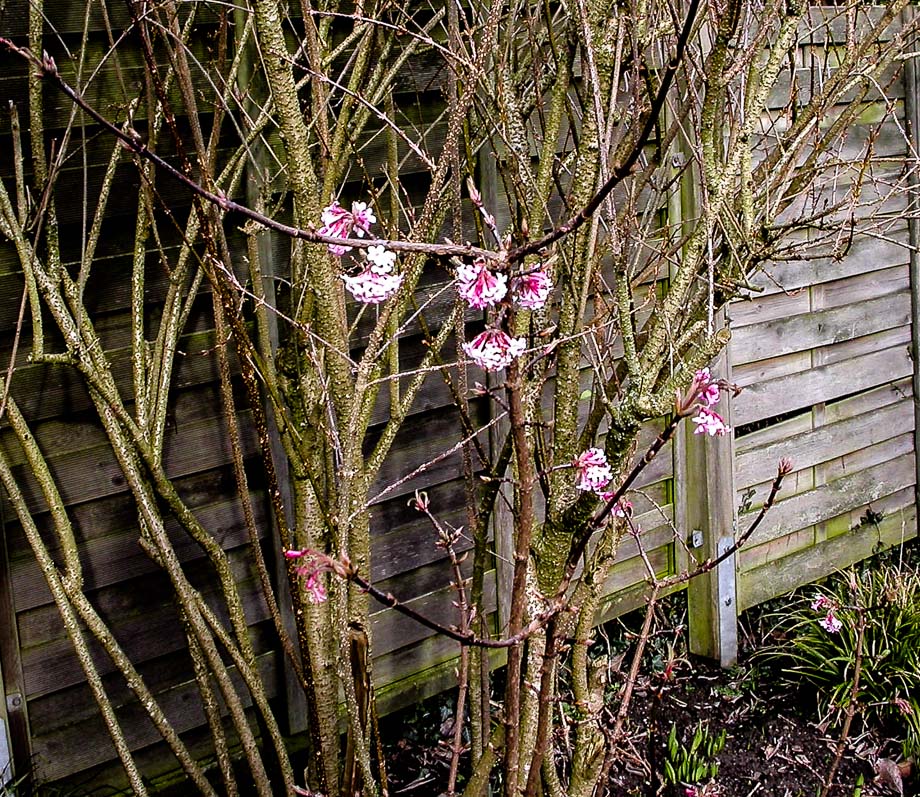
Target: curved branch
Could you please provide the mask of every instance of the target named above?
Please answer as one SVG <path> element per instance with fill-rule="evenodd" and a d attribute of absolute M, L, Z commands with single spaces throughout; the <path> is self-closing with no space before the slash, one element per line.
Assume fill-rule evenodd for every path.
<path fill-rule="evenodd" d="M 213 192 L 203 187 L 148 148 L 139 137 L 130 135 L 108 120 L 85 100 L 82 95 L 62 78 L 53 59 L 46 54 L 41 60 L 27 48 L 19 47 L 7 38 L 0 37 L 0 46 L 21 57 L 38 68 L 41 76 L 49 79 L 75 104 L 97 123 L 122 142 L 126 148 L 148 161 L 181 183 L 192 192 L 228 213 L 236 213 L 266 228 L 289 237 L 314 243 L 331 244 L 365 250 L 371 246 L 383 246 L 394 251 L 419 253 L 439 257 L 483 258 L 494 261 L 504 260 L 504 254 L 474 246 L 457 244 L 447 241 L 443 243 L 430 243 L 371 238 L 339 238 L 323 235 L 311 229 L 306 229 L 282 223 L 233 200 L 221 192 Z"/>
<path fill-rule="evenodd" d="M 701 0 L 691 0 L 686 20 L 678 38 L 675 54 L 666 65 L 659 88 L 650 108 L 641 131 L 635 140 L 632 149 L 626 158 L 614 167 L 609 178 L 586 205 L 571 218 L 542 237 L 511 250 L 508 255 L 508 262 L 512 264 L 522 260 L 529 255 L 540 252 L 556 241 L 577 230 L 598 210 L 603 202 L 617 185 L 630 174 L 663 110 L 667 95 L 674 77 L 683 59 Z"/>

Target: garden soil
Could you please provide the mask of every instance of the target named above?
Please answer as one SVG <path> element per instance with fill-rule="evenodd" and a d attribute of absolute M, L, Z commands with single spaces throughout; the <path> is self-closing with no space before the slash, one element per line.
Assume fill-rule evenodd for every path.
<path fill-rule="evenodd" d="M 629 728 L 622 755 L 606 786 L 609 797 L 645 797 L 692 794 L 682 786 L 669 786 L 663 782 L 668 736 L 674 724 L 678 737 L 687 743 L 700 723 L 715 735 L 726 729 L 726 744 L 718 756 L 718 776 L 696 793 L 710 797 L 818 797 L 835 755 L 840 729 L 819 724 L 812 696 L 791 690 L 752 666 L 726 671 L 703 661 L 683 661 L 665 675 L 656 672 L 640 678 L 631 707 Z M 384 738 L 390 740 L 387 753 L 391 796 L 436 797 L 444 793 L 450 757 L 448 742 L 452 725 L 450 702 L 444 698 L 385 721 Z M 872 797 L 900 793 L 876 774 L 879 760 L 891 757 L 890 768 L 897 760 L 897 742 L 861 728 L 856 719 L 828 797 Z M 906 775 L 902 783 L 903 795 L 920 795 L 920 775 Z"/>

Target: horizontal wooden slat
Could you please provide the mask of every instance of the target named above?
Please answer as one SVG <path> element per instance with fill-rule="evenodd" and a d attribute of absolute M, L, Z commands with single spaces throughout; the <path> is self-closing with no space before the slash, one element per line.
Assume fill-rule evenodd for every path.
<path fill-rule="evenodd" d="M 839 515 L 909 486 L 915 483 L 914 461 L 911 453 L 856 472 L 819 486 L 812 490 L 778 502 L 769 512 L 761 525 L 750 538 L 750 545 L 756 545 Z M 744 517 L 739 520 L 739 528 L 745 528 L 751 521 L 752 517 Z"/>
<path fill-rule="evenodd" d="M 636 556 L 615 566 L 603 586 L 603 595 L 615 598 L 616 593 L 646 581 L 650 577 L 644 560 L 641 556 Z M 647 552 L 647 558 L 656 575 L 660 577 L 668 574 L 671 562 L 671 550 L 669 546 L 664 546 L 652 551 Z"/>
<path fill-rule="evenodd" d="M 98 716 L 99 709 L 89 685 L 83 683 L 30 699 L 28 706 L 30 721 L 36 735 L 48 734 L 74 723 Z M 136 668 L 153 694 L 158 694 L 192 679 L 188 651 L 181 649 L 139 663 Z M 102 676 L 102 683 L 112 704 L 116 709 L 134 702 L 136 698 L 121 673 L 116 671 Z M 255 655 L 260 656 L 264 653 L 277 650 L 277 638 L 273 629 L 268 622 L 249 627 Z"/>
<path fill-rule="evenodd" d="M 784 500 L 804 494 L 818 486 L 881 464 L 913 451 L 913 432 L 905 432 L 872 445 L 857 449 L 814 466 L 794 471 L 784 479 L 781 494 Z M 770 489 L 770 482 L 762 482 L 749 488 L 742 493 L 748 507 L 760 508 Z"/>
<path fill-rule="evenodd" d="M 136 528 L 137 522 L 137 507 L 130 493 L 121 493 L 110 497 L 68 508 L 68 512 L 77 539 L 84 543 Z M 231 467 L 227 467 L 197 473 L 175 481 L 176 488 L 188 507 L 194 511 L 207 511 L 205 507 L 220 503 L 233 494 L 236 485 Z M 7 541 L 12 559 L 23 558 L 29 559 L 34 556 L 16 519 L 9 519 L 6 527 Z M 34 519 L 44 539 L 50 542 L 54 536 L 52 520 L 48 514 L 41 514 Z"/>
<path fill-rule="evenodd" d="M 881 238 L 865 235 L 857 236 L 844 258 L 831 257 L 785 262 L 769 266 L 752 277 L 751 283 L 761 289 L 762 293 L 754 294 L 755 297 L 795 290 L 877 270 L 890 268 L 895 265 L 906 265 L 909 259 L 908 240 L 906 225 L 900 224 Z"/>
<path fill-rule="evenodd" d="M 901 346 L 906 350 L 910 337 L 910 325 L 903 326 L 858 338 L 842 343 L 819 348 L 815 350 L 813 358 L 815 366 L 829 365 L 871 353 Z"/>
<path fill-rule="evenodd" d="M 879 270 L 867 269 L 859 274 L 822 283 L 819 289 L 816 283 L 811 290 L 807 286 L 769 293 L 751 295 L 743 299 L 732 302 L 729 312 L 732 330 L 738 333 L 743 326 L 789 317 L 812 311 L 812 295 L 820 296 L 819 310 L 842 307 L 851 303 L 875 299 L 908 290 L 909 286 L 909 274 L 906 265 L 895 265 L 886 268 L 876 264 Z M 877 245 L 881 245 L 872 239 L 863 238 Z"/>
<path fill-rule="evenodd" d="M 72 452 L 47 460 L 65 505 L 88 501 L 126 490 L 125 477 L 110 448 L 106 445 Z M 220 466 L 232 460 L 229 437 L 220 418 L 185 425 L 166 434 L 163 459 L 166 471 L 171 477 L 178 477 Z M 14 471 L 30 510 L 35 513 L 45 511 L 46 505 L 37 483 L 29 470 L 24 466 L 16 466 Z M 240 425 L 243 455 L 246 459 L 258 453 L 258 445 L 247 416 L 242 416 Z M 8 515 L 15 514 L 9 504 L 4 504 L 4 512 Z"/>
<path fill-rule="evenodd" d="M 38 770 L 44 778 L 51 780 L 76 773 L 115 758 L 115 751 L 99 714 L 94 717 L 47 734 L 33 737 L 33 746 Z M 183 733 L 206 723 L 197 685 L 193 682 L 184 682 L 156 695 L 157 702 L 177 732 Z M 117 714 L 126 738 L 133 750 L 161 741 L 161 736 L 137 701 L 119 708 Z M 272 699 L 279 691 L 279 654 L 272 651 L 260 655 L 256 663 L 267 694 Z M 251 697 L 235 667 L 231 665 L 226 668 L 245 708 L 252 705 Z M 93 740 L 93 744 L 76 744 L 76 739 Z"/>
<path fill-rule="evenodd" d="M 101 614 L 110 622 L 115 621 L 114 632 L 135 664 L 184 648 L 185 640 L 175 609 L 171 604 L 162 604 L 168 589 L 164 577 L 158 581 L 147 576 L 144 583 L 137 580 L 132 589 L 109 587 L 90 598 Z M 47 606 L 19 616 L 19 627 L 22 646 L 22 659 L 27 696 L 32 697 L 66 688 L 83 681 L 84 675 L 68 638 L 64 635 L 62 622 L 54 606 Z M 268 616 L 257 582 L 250 580 L 241 583 L 242 598 L 249 624 L 261 622 Z M 90 641 L 94 661 L 102 674 L 113 672 L 115 668 L 98 644 Z M 226 613 L 222 608 L 222 601 L 212 601 L 215 611 L 226 621 Z M 238 566 L 236 570 L 242 582 L 242 575 Z M 142 586 L 151 591 L 144 593 Z"/>
<path fill-rule="evenodd" d="M 140 528 L 136 525 L 125 529 L 122 533 L 85 541 L 80 547 L 80 557 L 84 573 L 84 590 L 94 590 L 160 570 L 139 545 Z M 196 517 L 224 550 L 230 550 L 248 542 L 249 536 L 240 504 L 237 500 L 228 499 L 220 503 L 202 508 L 196 512 Z M 24 556 L 13 562 L 11 575 L 17 612 L 24 612 L 52 601 L 52 597 L 40 568 L 32 556 Z M 186 533 L 175 520 L 169 519 L 166 525 L 178 559 L 182 564 L 200 559 L 205 555 L 201 549 Z M 264 536 L 269 524 L 266 497 L 256 493 L 253 509 L 257 530 Z"/>
<path fill-rule="evenodd" d="M 823 401 L 829 401 L 841 396 L 867 389 L 909 375 L 912 368 L 908 353 L 904 347 L 895 347 L 767 381 L 750 384 L 733 402 L 733 419 L 736 426 L 779 415 Z"/>
<path fill-rule="evenodd" d="M 442 408 L 434 412 L 417 417 L 413 423 L 404 425 L 396 435 L 396 439 L 382 468 L 370 491 L 370 499 L 389 500 L 412 493 L 415 489 L 427 489 L 432 486 L 457 479 L 462 473 L 460 442 L 464 438 L 456 409 Z M 483 401 L 475 400 L 470 402 L 472 422 L 482 428 L 485 424 L 486 407 Z M 407 476 L 421 469 L 418 474 L 407 480 Z M 372 437 L 368 442 L 368 450 L 374 442 Z"/>
<path fill-rule="evenodd" d="M 915 537 L 917 533 L 916 507 L 911 505 L 902 511 L 882 520 L 878 528 L 871 525 L 803 549 L 778 561 L 774 560 L 763 567 L 738 575 L 738 596 L 739 610 L 744 610 L 862 560 L 876 552 L 880 541 L 884 547 L 894 546 Z"/>
<path fill-rule="evenodd" d="M 813 466 L 831 459 L 904 433 L 914 427 L 913 402 L 906 400 L 882 407 L 867 415 L 861 415 L 791 436 L 768 445 L 738 452 L 735 466 L 736 490 L 773 479 L 778 462 L 781 457 L 791 457 L 796 470 Z"/>
<path fill-rule="evenodd" d="M 745 546 L 739 554 L 738 563 L 739 572 L 745 572 L 776 561 L 803 549 L 841 535 L 848 535 L 865 525 L 870 507 L 874 518 L 883 519 L 893 515 L 900 515 L 905 508 L 911 506 L 915 501 L 913 485 L 875 500 L 865 506 L 859 506 L 849 511 L 820 523 L 753 547 Z"/>
<path fill-rule="evenodd" d="M 832 423 L 872 411 L 911 397 L 913 393 L 911 378 L 903 378 L 883 385 L 877 388 L 850 396 L 838 401 L 828 402 L 824 405 L 824 423 Z"/>
<path fill-rule="evenodd" d="M 733 331 L 731 346 L 732 362 L 740 364 L 775 357 L 817 347 L 839 343 L 910 323 L 910 297 L 907 292 L 850 304 L 842 307 L 802 314 L 744 327 Z"/>

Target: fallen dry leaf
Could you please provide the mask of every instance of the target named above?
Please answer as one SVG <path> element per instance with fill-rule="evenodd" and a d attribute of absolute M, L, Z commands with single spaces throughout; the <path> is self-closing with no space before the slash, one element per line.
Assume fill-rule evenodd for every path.
<path fill-rule="evenodd" d="M 881 758 L 876 762 L 876 766 L 879 781 L 886 786 L 892 789 L 903 797 L 904 791 L 901 773 L 898 764 L 890 758 Z"/>

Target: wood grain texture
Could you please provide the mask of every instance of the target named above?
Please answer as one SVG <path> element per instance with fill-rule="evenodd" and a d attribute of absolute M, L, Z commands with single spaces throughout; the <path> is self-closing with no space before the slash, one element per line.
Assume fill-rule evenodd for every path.
<path fill-rule="evenodd" d="M 803 370 L 766 381 L 750 383 L 735 401 L 735 422 L 738 426 L 810 406 L 820 401 L 827 401 L 881 385 L 904 377 L 911 373 L 911 363 L 906 347 L 897 346 L 807 370 Z"/>
<path fill-rule="evenodd" d="M 855 472 L 788 499 L 778 501 L 762 524 L 750 538 L 750 546 L 776 538 L 859 507 L 863 507 L 884 496 L 913 485 L 915 481 L 912 453 L 907 453 L 873 466 Z M 753 519 L 749 516 L 738 519 L 741 529 Z"/>
<path fill-rule="evenodd" d="M 824 346 L 840 343 L 910 323 L 910 297 L 906 291 L 892 295 L 871 299 L 855 300 L 841 307 L 783 317 L 733 330 L 732 339 L 732 356 L 735 363 L 742 364 Z"/>
<path fill-rule="evenodd" d="M 780 559 L 771 555 L 769 563 L 739 575 L 739 609 L 743 610 L 828 575 L 836 570 L 849 566 L 873 554 L 881 541 L 882 547 L 892 547 L 917 536 L 916 506 L 910 505 L 884 519 L 878 527 L 866 526 L 816 545 L 808 545 Z"/>

